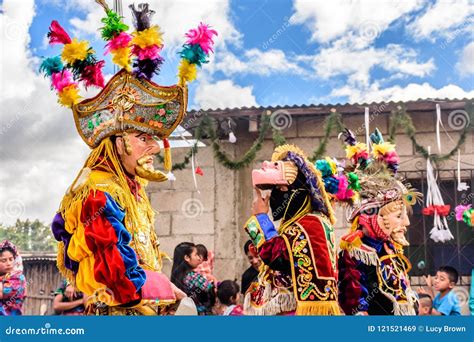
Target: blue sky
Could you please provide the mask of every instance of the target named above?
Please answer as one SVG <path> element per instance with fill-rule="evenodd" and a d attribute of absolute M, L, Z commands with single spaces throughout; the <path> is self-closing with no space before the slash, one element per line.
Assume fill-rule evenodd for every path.
<path fill-rule="evenodd" d="M 190 94 L 192 107 L 245 105 L 264 105 L 351 102 L 369 100 L 377 101 L 409 98 L 408 90 L 403 91 L 409 84 L 421 85 L 425 84 L 425 88 L 414 92 L 413 97 L 452 97 L 449 91 L 438 91 L 449 85 L 460 87 L 455 94 L 461 97 L 474 89 L 472 63 L 461 68 L 463 55 L 472 56 L 474 50 L 472 25 L 474 18 L 473 3 L 468 1 L 407 1 L 408 5 L 398 5 L 396 1 L 336 1 L 331 4 L 305 1 L 275 0 L 259 1 L 247 0 L 243 1 L 211 1 L 218 10 L 219 19 L 203 13 L 207 22 L 215 27 L 220 33 L 214 61 L 218 62 L 231 55 L 251 69 L 270 68 L 268 72 L 240 69 L 228 70 L 222 66 L 205 66 L 205 78 L 210 84 L 229 79 L 234 86 L 252 90 L 249 96 L 242 95 L 234 88 L 239 101 L 209 101 L 210 93 L 198 100 Z M 59 49 L 45 46 L 44 37 L 51 19 L 56 19 L 70 32 L 77 32 L 79 37 L 89 39 L 100 56 L 105 44 L 95 35 L 80 30 L 70 22 L 79 19 L 90 25 L 95 22 L 86 20 L 92 6 L 84 6 L 85 1 L 72 2 L 65 6 L 65 1 L 55 0 L 43 0 L 36 3 L 36 14 L 29 30 L 31 37 L 31 48 L 36 56 L 50 55 Z M 156 80 L 163 84 L 175 82 L 177 58 L 168 59 L 167 63 Z M 354 82 L 351 77 L 355 72 L 347 63 L 352 57 L 355 64 L 364 64 L 365 59 L 371 60 L 372 66 Z M 229 39 L 229 30 L 219 27 L 224 21 L 239 33 L 239 39 Z M 336 13 L 346 14 L 354 19 L 344 17 L 335 23 L 326 17 Z M 345 59 L 346 63 L 329 67 L 324 66 L 333 58 Z M 349 43 L 367 35 L 362 48 L 356 48 Z M 172 34 L 171 52 L 177 52 L 176 28 Z M 324 31 L 334 24 L 341 34 L 331 35 Z M 261 59 L 261 65 L 245 56 L 252 50 L 256 59 Z M 352 91 L 337 91 L 347 86 L 358 89 L 362 94 Z M 124 16 L 129 19 L 128 1 L 124 1 Z M 166 1 L 158 1 L 155 8 L 160 12 Z M 404 63 L 411 65 L 406 71 L 396 66 Z M 206 88 L 215 91 L 217 97 L 220 89 L 216 86 Z M 312 38 L 315 31 L 321 32 L 319 39 Z M 163 27 L 166 43 L 168 27 Z M 193 86 L 199 94 L 199 81 Z M 111 63 L 108 63 L 108 73 L 112 72 Z M 165 58 L 170 45 L 165 45 Z M 288 62 L 295 67 L 288 70 Z M 296 20 L 301 13 L 306 17 Z M 378 8 L 381 12 L 372 12 L 374 8 Z M 324 55 L 330 50 L 332 57 Z M 333 6 L 325 11 L 317 10 Z M 156 24 L 162 25 L 157 17 Z M 390 48 L 396 46 L 396 53 Z M 373 49 L 372 53 L 366 53 L 369 49 Z M 401 87 L 398 92 L 393 87 Z M 383 89 L 389 93 L 382 95 Z M 389 63 L 395 64 L 387 69 Z"/>
<path fill-rule="evenodd" d="M 410 100 L 421 98 L 474 98 L 474 39 L 473 34 L 474 2 L 467 0 L 414 0 L 410 1 L 340 0 L 254 0 L 233 1 L 229 0 L 149 0 L 150 6 L 157 11 L 153 20 L 164 32 L 165 47 L 163 51 L 165 62 L 156 82 L 165 85 L 175 84 L 178 61 L 177 55 L 186 31 L 198 25 L 202 21 L 211 25 L 219 32 L 215 48 L 215 54 L 199 73 L 198 79 L 190 85 L 190 108 L 218 108 L 263 105 L 280 105 Z M 104 43 L 97 34 L 103 11 L 93 0 L 5 0 L 1 2 L 0 20 L 2 39 L 2 51 L 0 63 L 1 92 L 0 153 L 4 167 L 0 168 L 0 222 L 11 222 L 18 218 L 38 218 L 46 222 L 51 219 L 61 198 L 80 168 L 89 151 L 76 132 L 70 110 L 59 106 L 48 82 L 37 72 L 41 57 L 59 54 L 60 47 L 49 47 L 45 38 L 50 22 L 56 18 L 72 37 L 89 40 L 99 57 L 103 55 Z M 129 0 L 122 0 L 125 22 L 130 23 Z M 111 77 L 114 68 L 107 57 L 106 76 Z M 88 97 L 98 90 L 89 90 L 83 96 Z"/>

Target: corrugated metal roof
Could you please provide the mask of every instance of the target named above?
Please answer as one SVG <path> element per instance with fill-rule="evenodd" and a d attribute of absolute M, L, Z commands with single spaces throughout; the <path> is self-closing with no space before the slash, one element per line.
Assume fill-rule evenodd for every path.
<path fill-rule="evenodd" d="M 268 110 L 272 111 L 279 110 L 287 110 L 293 114 L 322 114 L 327 113 L 330 109 L 334 108 L 343 113 L 357 113 L 365 111 L 365 107 L 374 108 L 385 108 L 380 112 L 389 112 L 402 103 L 406 106 L 407 110 L 416 110 L 423 111 L 434 110 L 436 103 L 440 103 L 442 108 L 451 110 L 463 107 L 466 102 L 473 102 L 474 98 L 452 99 L 445 98 L 443 99 L 438 98 L 434 99 L 420 99 L 411 101 L 398 101 L 362 103 L 311 104 L 293 105 L 262 106 L 223 108 L 192 110 L 187 113 L 191 115 L 202 112 L 212 115 L 225 114 L 230 116 L 253 115 L 261 114 L 262 110 Z"/>

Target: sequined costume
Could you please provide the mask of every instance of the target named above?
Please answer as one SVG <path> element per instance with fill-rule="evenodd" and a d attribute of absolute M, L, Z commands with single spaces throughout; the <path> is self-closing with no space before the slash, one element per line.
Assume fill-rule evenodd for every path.
<path fill-rule="evenodd" d="M 163 253 L 160 251 L 158 238 L 154 230 L 155 214 L 144 188 L 148 181 L 162 182 L 168 179 L 166 174 L 153 168 L 153 155 L 159 152 L 158 140 L 163 140 L 165 171 L 171 172 L 170 146 L 167 138 L 183 120 L 187 105 L 187 83 L 195 79 L 197 67 L 208 61 L 208 55 L 212 50 L 212 37 L 218 33 L 203 24 L 186 34 L 187 40 L 182 50 L 178 84 L 171 86 L 160 86 L 150 79 L 159 72 L 163 59 L 159 54 L 163 47 L 162 36 L 158 26 L 151 24 L 152 11 L 147 4 L 131 5 L 135 30 L 131 35 L 122 19 L 102 1 L 98 1 L 105 9 L 104 27 L 100 29 L 102 38 L 107 41 L 106 49 L 120 69 L 105 85 L 101 70 L 105 62 L 97 59 L 87 42 L 71 38 L 56 20 L 52 22 L 48 36 L 50 44 L 64 44 L 61 56 L 46 58 L 41 65 L 41 71 L 51 78 L 52 87 L 57 91 L 60 103 L 72 109 L 77 130 L 86 144 L 92 149 L 84 165 L 62 200 L 52 225 L 53 234 L 58 243 L 58 268 L 68 281 L 89 297 L 86 310 L 87 314 L 120 315 L 158 315 L 176 300 L 177 289 L 161 271 Z M 95 86 L 103 89 L 94 97 L 80 101 L 77 82 L 82 82 L 86 87 Z"/>
<path fill-rule="evenodd" d="M 247 221 L 245 229 L 264 264 L 259 275 L 258 282 L 251 285 L 246 294 L 244 308 L 245 314 L 252 315 L 336 315 L 340 314 L 337 298 L 337 261 L 335 237 L 333 227 L 334 219 L 331 206 L 321 180 L 321 175 L 307 159 L 300 149 L 291 145 L 277 147 L 271 161 L 287 169 L 282 178 L 287 180 L 289 191 L 284 193 L 273 187 L 270 203 L 275 200 L 271 206 L 273 218 L 281 218 L 280 227 L 276 228 L 269 216 L 265 213 L 256 214 Z M 269 162 L 265 162 L 261 170 L 253 170 L 254 185 L 268 187 L 264 179 L 257 185 L 254 178 L 263 178 L 275 171 Z M 279 160 L 285 164 L 278 164 Z"/>

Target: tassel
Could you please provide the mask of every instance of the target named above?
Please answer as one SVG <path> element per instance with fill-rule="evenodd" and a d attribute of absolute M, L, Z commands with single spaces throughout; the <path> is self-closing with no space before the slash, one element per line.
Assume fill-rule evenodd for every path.
<path fill-rule="evenodd" d="M 64 66 L 60 57 L 61 56 L 54 56 L 56 57 L 51 57 L 44 59 L 40 66 L 39 71 L 45 75 L 46 76 L 50 77 L 55 73 L 59 73 L 63 71 Z"/>
<path fill-rule="evenodd" d="M 172 167 L 171 152 L 169 140 L 165 138 L 164 140 L 163 138 L 164 152 L 164 168 L 166 172 L 171 172 Z"/>
<path fill-rule="evenodd" d="M 55 19 L 51 23 L 47 36 L 49 39 L 49 44 L 69 44 L 71 43 L 71 39 L 67 33 L 60 25 Z"/>

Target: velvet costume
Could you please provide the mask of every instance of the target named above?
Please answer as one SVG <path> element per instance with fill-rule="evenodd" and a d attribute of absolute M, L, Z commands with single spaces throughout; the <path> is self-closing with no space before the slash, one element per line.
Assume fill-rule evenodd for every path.
<path fill-rule="evenodd" d="M 257 282 L 251 285 L 246 294 L 244 304 L 244 310 L 246 315 L 275 315 L 279 314 L 314 315 L 339 315 L 340 311 L 337 298 L 337 259 L 335 237 L 333 226 L 334 218 L 319 172 L 309 163 L 301 150 L 293 145 L 284 145 L 277 148 L 272 157 L 272 162 L 279 160 L 292 161 L 298 170 L 297 176 L 288 187 L 288 192 L 284 193 L 273 187 L 270 203 L 274 220 L 282 219 L 278 230 L 265 212 L 250 217 L 244 227 L 264 264 L 261 268 Z M 263 167 L 259 172 L 266 172 Z"/>

